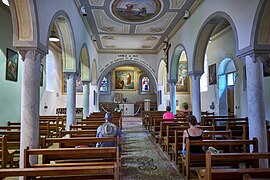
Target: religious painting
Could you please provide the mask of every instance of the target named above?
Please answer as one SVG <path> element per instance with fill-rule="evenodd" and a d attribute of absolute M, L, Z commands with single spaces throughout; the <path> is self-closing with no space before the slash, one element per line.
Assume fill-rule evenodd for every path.
<path fill-rule="evenodd" d="M 189 81 L 188 70 L 188 66 L 187 61 L 179 61 L 178 74 L 178 81 L 176 83 L 176 92 L 179 93 L 189 93 L 189 86 L 190 82 Z"/>
<path fill-rule="evenodd" d="M 209 76 L 209 85 L 212 85 L 217 84 L 216 71 L 216 64 L 212 64 L 214 65 L 210 65 L 208 68 Z"/>
<path fill-rule="evenodd" d="M 17 82 L 18 74 L 18 53 L 12 50 L 7 48 L 6 57 L 7 58 L 6 65 L 6 80 L 8 80 Z"/>
<path fill-rule="evenodd" d="M 115 71 L 115 77 L 114 86 L 115 84 L 114 89 L 117 90 L 135 90 L 135 84 L 134 71 L 132 70 L 117 70 L 119 71 Z"/>
<path fill-rule="evenodd" d="M 141 22 L 146 21 L 154 17 L 159 13 L 161 8 L 161 4 L 159 0 L 115 0 L 112 5 L 112 11 L 115 16 L 124 21 L 131 22 Z"/>
<path fill-rule="evenodd" d="M 263 64 L 264 73 L 264 77 L 270 76 L 270 61 L 268 58 Z"/>
<path fill-rule="evenodd" d="M 149 78 L 145 76 L 141 79 L 142 87 L 141 91 L 144 92 L 149 92 L 150 90 L 150 89 L 149 85 L 150 87 Z"/>
<path fill-rule="evenodd" d="M 79 75 L 77 75 L 76 78 L 76 94 L 82 94 L 83 92 L 83 85 L 81 80 L 81 76 Z M 67 77 L 66 73 L 63 73 L 63 83 L 62 81 L 63 85 L 63 94 L 66 94 L 67 92 Z"/>
<path fill-rule="evenodd" d="M 43 66 L 44 65 L 40 64 L 40 86 L 43 86 Z"/>

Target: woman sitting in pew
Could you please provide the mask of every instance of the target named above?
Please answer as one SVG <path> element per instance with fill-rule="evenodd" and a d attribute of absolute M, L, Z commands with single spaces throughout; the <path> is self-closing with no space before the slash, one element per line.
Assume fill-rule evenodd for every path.
<path fill-rule="evenodd" d="M 169 111 L 171 111 L 171 107 L 169 106 L 167 106 L 166 109 L 166 111 L 163 115 L 163 119 L 167 121 L 165 122 L 173 122 L 174 116 L 175 115 L 171 112 Z"/>
<path fill-rule="evenodd" d="M 203 130 L 197 127 L 197 122 L 196 117 L 192 115 L 189 115 L 185 118 L 187 118 L 190 127 L 188 129 L 184 130 L 183 135 L 183 149 L 182 151 L 183 155 L 186 155 L 186 146 L 185 148 L 186 142 L 186 138 L 189 138 L 191 140 L 202 140 L 202 138 Z M 194 146 L 190 146 L 190 153 L 193 154 L 200 154 L 205 153 L 202 146 L 197 146 L 198 145 Z"/>

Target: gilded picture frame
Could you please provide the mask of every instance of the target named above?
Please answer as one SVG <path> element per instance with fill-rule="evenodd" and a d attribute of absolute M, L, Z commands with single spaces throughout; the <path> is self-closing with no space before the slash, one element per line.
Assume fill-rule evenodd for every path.
<path fill-rule="evenodd" d="M 18 53 L 8 48 L 7 47 L 6 56 L 6 80 L 8 80 L 12 81 L 17 82 L 18 78 Z"/>
<path fill-rule="evenodd" d="M 134 70 L 116 70 L 114 73 L 114 90 L 122 90 L 120 91 L 127 90 L 135 90 L 135 75 Z"/>

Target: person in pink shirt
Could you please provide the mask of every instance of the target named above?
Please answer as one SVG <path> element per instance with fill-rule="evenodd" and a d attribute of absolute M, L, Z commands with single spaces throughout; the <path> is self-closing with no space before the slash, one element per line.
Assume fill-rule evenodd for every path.
<path fill-rule="evenodd" d="M 169 120 L 165 122 L 173 122 L 174 116 L 175 115 L 171 112 L 169 111 L 171 111 L 171 107 L 169 106 L 167 106 L 166 109 L 166 111 L 163 115 L 163 119 Z"/>

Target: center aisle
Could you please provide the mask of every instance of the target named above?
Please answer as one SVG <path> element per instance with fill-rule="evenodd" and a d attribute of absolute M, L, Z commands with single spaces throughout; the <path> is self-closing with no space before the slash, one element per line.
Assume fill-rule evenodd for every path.
<path fill-rule="evenodd" d="M 143 127 L 141 118 L 137 117 L 123 117 L 122 143 L 121 164 L 121 180 L 168 180 L 174 180 L 184 179 L 175 168 L 173 164 L 167 157 L 163 152 L 159 146 L 153 141 L 149 134 L 147 130 Z"/>

